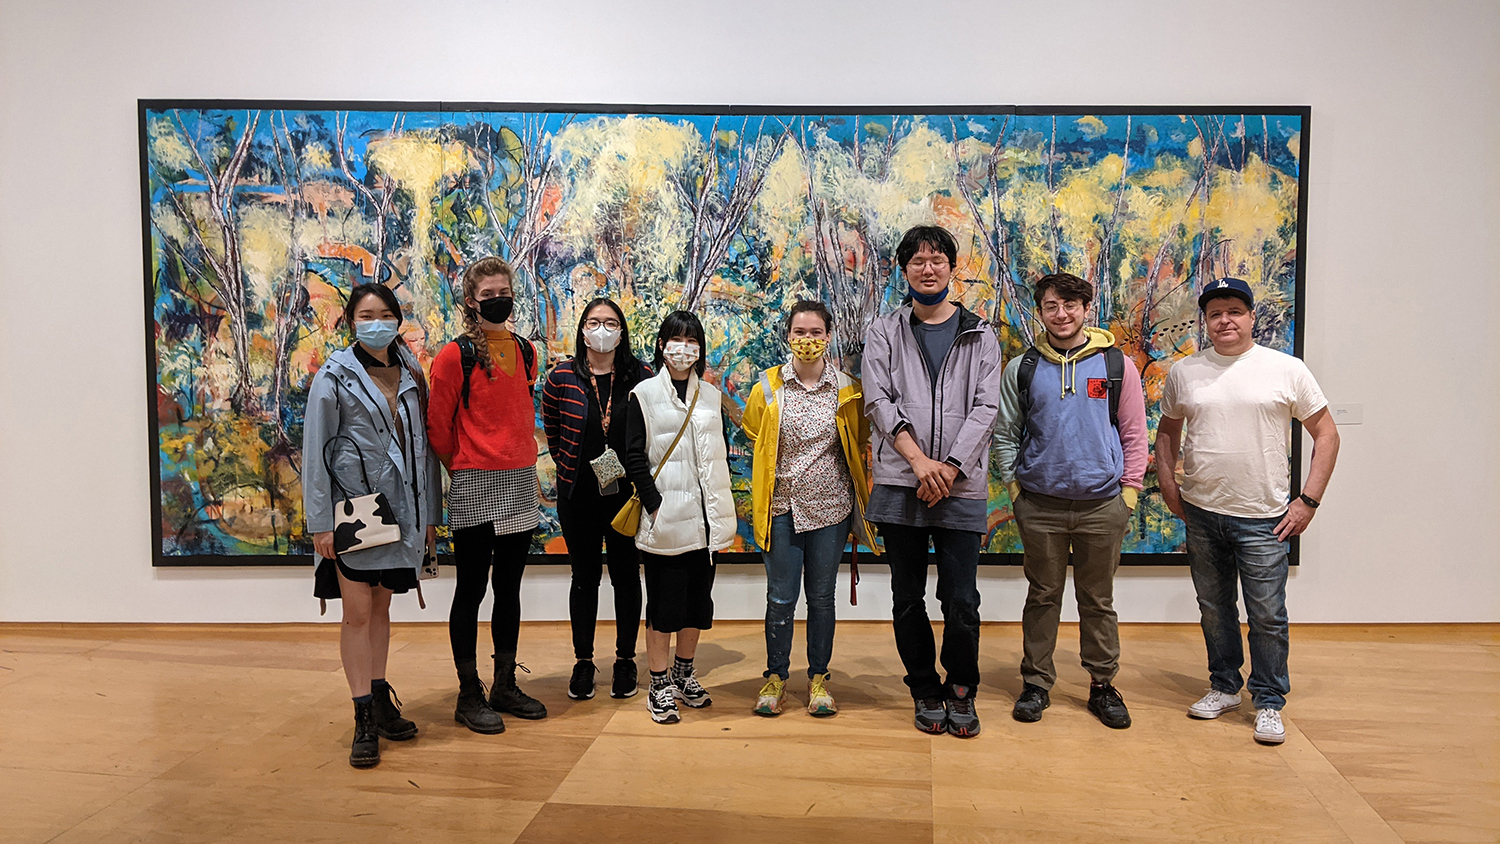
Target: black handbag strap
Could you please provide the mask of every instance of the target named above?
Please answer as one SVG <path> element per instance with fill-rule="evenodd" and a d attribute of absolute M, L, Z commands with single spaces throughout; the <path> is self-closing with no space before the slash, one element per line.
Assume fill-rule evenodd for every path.
<path fill-rule="evenodd" d="M 337 434 L 324 442 L 322 449 L 322 455 L 326 470 L 333 484 L 345 500 L 355 497 L 349 494 L 348 490 L 340 483 L 332 467 L 328 457 L 328 447 L 338 440 L 343 439 L 348 441 L 354 446 L 354 450 L 359 461 L 362 480 L 367 491 L 374 492 L 368 480 L 367 472 L 364 459 L 356 441 L 350 436 L 343 434 Z"/>

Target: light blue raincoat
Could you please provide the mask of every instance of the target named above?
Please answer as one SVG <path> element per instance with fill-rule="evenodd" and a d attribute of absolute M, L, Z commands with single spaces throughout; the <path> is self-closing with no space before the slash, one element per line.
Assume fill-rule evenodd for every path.
<path fill-rule="evenodd" d="M 405 451 L 397 441 L 388 402 L 356 357 L 352 345 L 333 354 L 315 375 L 307 398 L 302 459 L 302 484 L 308 533 L 334 530 L 334 503 L 344 497 L 336 488 L 325 466 L 324 449 L 327 444 L 327 462 L 350 497 L 376 491 L 384 493 L 397 517 L 402 537 L 400 542 L 344 553 L 341 561 L 351 569 L 365 571 L 399 567 L 420 568 L 426 549 L 426 528 L 440 519 L 441 491 L 440 464 L 428 449 L 425 421 L 417 384 L 403 365 L 396 403 L 404 429 Z M 397 346 L 403 360 L 415 368 L 415 361 L 409 350 Z M 360 455 L 370 484 L 367 488 L 361 474 Z M 333 440 L 337 434 L 350 438 Z"/>

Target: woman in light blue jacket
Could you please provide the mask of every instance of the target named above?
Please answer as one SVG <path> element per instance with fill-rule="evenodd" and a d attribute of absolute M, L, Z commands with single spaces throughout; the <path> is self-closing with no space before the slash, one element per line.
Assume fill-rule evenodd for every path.
<path fill-rule="evenodd" d="M 382 284 L 364 284 L 353 289 L 343 314 L 357 341 L 330 356 L 315 375 L 308 395 L 304 426 L 302 478 L 306 521 L 317 557 L 315 597 L 342 599 L 341 659 L 355 706 L 355 729 L 349 764 L 369 768 L 379 763 L 379 736 L 401 741 L 416 736 L 417 726 L 402 716 L 384 675 L 389 649 L 391 596 L 418 586 L 417 573 L 434 546 L 441 494 L 439 464 L 428 448 L 425 426 L 427 387 L 418 362 L 397 335 L 402 318 L 398 299 Z M 398 524 L 400 536 L 395 541 L 340 553 L 335 548 L 335 509 L 342 500 L 380 492 L 390 510 L 376 510 L 371 521 Z M 350 547 L 342 527 L 338 547 Z"/>

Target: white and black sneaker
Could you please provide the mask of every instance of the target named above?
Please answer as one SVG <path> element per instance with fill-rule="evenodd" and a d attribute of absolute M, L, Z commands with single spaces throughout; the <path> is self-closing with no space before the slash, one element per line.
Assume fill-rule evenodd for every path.
<path fill-rule="evenodd" d="M 676 701 L 677 687 L 669 683 L 664 686 L 654 687 L 649 690 L 646 700 L 647 706 L 653 720 L 658 723 L 676 723 L 680 721 L 680 716 Z"/>
<path fill-rule="evenodd" d="M 1211 688 L 1205 695 L 1189 707 L 1188 713 L 1191 717 L 1199 719 L 1215 719 L 1227 712 L 1237 710 L 1241 704 L 1241 699 L 1239 693 L 1227 693 Z"/>
<path fill-rule="evenodd" d="M 692 708 L 701 708 L 711 705 L 712 701 L 708 691 L 701 685 L 693 673 L 685 676 L 674 678 L 672 687 L 676 698 Z"/>

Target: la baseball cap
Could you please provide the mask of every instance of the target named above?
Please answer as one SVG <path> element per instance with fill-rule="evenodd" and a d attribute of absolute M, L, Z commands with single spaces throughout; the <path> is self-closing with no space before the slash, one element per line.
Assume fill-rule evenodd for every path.
<path fill-rule="evenodd" d="M 1245 281 L 1234 278 L 1221 278 L 1207 286 L 1200 295 L 1198 302 L 1200 311 L 1205 309 L 1206 305 L 1210 300 L 1224 296 L 1232 296 L 1242 299 L 1248 307 L 1253 308 L 1254 304 L 1252 291 Z"/>

